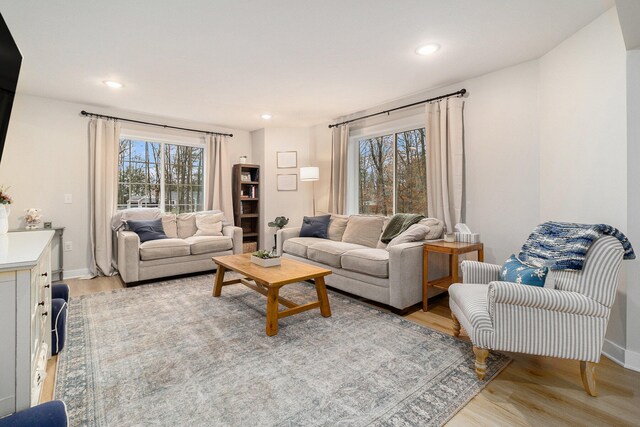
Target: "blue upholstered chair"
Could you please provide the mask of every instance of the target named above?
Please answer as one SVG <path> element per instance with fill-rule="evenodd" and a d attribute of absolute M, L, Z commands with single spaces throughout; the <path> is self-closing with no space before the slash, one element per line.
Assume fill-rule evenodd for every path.
<path fill-rule="evenodd" d="M 610 236 L 603 236 L 593 243 L 587 253 L 582 271 L 552 270 L 547 278 L 555 283 L 553 288 L 529 286 L 515 283 L 499 281 L 501 266 L 472 261 L 464 261 L 462 267 L 464 284 L 454 284 L 449 288 L 450 306 L 454 323 L 453 332 L 455 336 L 459 335 L 461 327 L 465 329 L 474 346 L 476 372 L 480 380 L 484 378 L 486 367 L 485 361 L 489 350 L 508 351 L 579 360 L 584 388 L 592 396 L 596 396 L 595 367 L 600 358 L 610 313 L 615 297 L 624 250 L 619 240 Z"/>
<path fill-rule="evenodd" d="M 65 404 L 61 401 L 50 401 L 16 413 L 0 419 L 0 427 L 64 427 L 68 426 L 68 419 Z"/>

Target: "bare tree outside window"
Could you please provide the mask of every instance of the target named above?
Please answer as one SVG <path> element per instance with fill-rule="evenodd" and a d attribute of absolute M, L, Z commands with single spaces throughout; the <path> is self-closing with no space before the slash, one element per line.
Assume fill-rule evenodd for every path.
<path fill-rule="evenodd" d="M 359 212 L 365 214 L 391 215 L 395 213 L 415 213 L 426 214 L 427 210 L 426 185 L 426 160 L 425 129 L 421 128 L 372 138 L 363 139 L 358 142 L 359 146 Z"/>
<path fill-rule="evenodd" d="M 197 147 L 122 138 L 119 145 L 118 190 L 118 210 L 130 207 L 164 207 L 164 211 L 177 213 L 198 211 L 203 209 L 204 185 L 204 151 L 203 147 Z M 164 205 L 160 198 L 164 190 Z"/>

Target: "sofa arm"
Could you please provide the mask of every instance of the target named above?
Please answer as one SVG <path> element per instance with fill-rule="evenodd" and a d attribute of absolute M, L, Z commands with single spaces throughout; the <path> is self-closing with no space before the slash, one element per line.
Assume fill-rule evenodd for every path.
<path fill-rule="evenodd" d="M 550 311 L 570 313 L 570 314 L 601 317 L 607 317 L 609 312 L 607 307 L 584 295 L 579 293 L 526 285 L 511 282 L 493 281 L 489 284 L 488 295 L 490 316 L 493 318 L 495 311 L 495 305 L 500 304 L 527 307 Z"/>
<path fill-rule="evenodd" d="M 233 254 L 243 254 L 243 232 L 241 227 L 228 225 L 223 227 L 222 232 L 224 236 L 231 237 L 233 242 Z"/>
<path fill-rule="evenodd" d="M 300 233 L 301 227 L 295 227 L 293 228 L 286 228 L 278 230 L 277 229 L 276 236 L 277 243 L 276 248 L 276 252 L 278 256 L 282 255 L 283 251 L 282 250 L 284 242 L 289 238 L 298 237 Z"/>
<path fill-rule="evenodd" d="M 126 283 L 135 282 L 139 280 L 139 250 L 140 242 L 139 237 L 135 232 L 120 230 L 117 235 L 118 245 L 118 269 L 122 280 Z"/>
<path fill-rule="evenodd" d="M 463 283 L 482 284 L 489 284 L 490 282 L 499 280 L 501 266 L 477 261 L 464 260 L 462 263 Z"/>
<path fill-rule="evenodd" d="M 414 304 L 422 299 L 423 248 L 423 242 L 411 242 L 396 245 L 388 249 L 389 255 L 389 279 L 390 305 L 396 308 L 403 309 Z"/>

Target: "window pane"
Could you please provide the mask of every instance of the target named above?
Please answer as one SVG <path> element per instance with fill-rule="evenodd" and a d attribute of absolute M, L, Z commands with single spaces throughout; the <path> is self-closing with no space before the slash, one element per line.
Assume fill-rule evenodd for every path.
<path fill-rule="evenodd" d="M 359 142 L 359 212 L 367 214 L 374 214 L 391 215 L 393 210 L 393 135 L 386 135 L 384 136 L 361 140 Z"/>
<path fill-rule="evenodd" d="M 177 213 L 198 211 L 204 209 L 203 199 L 204 177 L 202 165 L 201 165 L 204 149 L 200 147 L 194 147 L 170 144 L 165 144 L 165 210 Z"/>
<path fill-rule="evenodd" d="M 426 181 L 426 161 L 425 128 L 396 133 L 397 140 L 396 151 L 396 213 L 412 213 L 427 214 Z"/>
<path fill-rule="evenodd" d="M 124 138 L 120 140 L 118 172 L 118 209 L 133 207 L 157 207 L 160 196 L 160 166 L 159 162 L 160 144 L 146 141 L 134 140 Z"/>

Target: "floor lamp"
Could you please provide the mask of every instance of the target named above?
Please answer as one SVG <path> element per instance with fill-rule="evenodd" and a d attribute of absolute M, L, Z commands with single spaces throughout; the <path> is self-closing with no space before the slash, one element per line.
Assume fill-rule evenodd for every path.
<path fill-rule="evenodd" d="M 316 216 L 316 208 L 315 185 L 315 181 L 319 180 L 319 167 L 300 167 L 300 181 L 304 182 L 309 181 L 313 182 L 313 215 Z"/>

